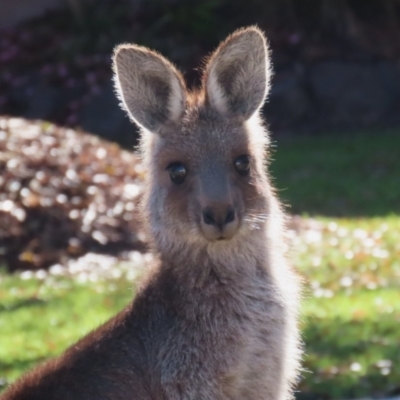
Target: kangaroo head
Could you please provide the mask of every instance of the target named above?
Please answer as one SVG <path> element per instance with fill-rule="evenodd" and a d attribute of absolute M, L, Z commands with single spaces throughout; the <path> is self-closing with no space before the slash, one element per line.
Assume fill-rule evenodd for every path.
<path fill-rule="evenodd" d="M 210 57 L 204 71 L 201 89 L 195 93 L 188 92 L 181 75 L 170 62 L 157 53 L 136 45 L 121 45 L 115 49 L 114 64 L 116 89 L 122 103 L 132 120 L 140 126 L 142 131 L 141 141 L 144 161 L 148 169 L 146 191 L 144 202 L 145 215 L 156 244 L 164 252 L 173 249 L 180 252 L 194 242 L 205 248 L 216 246 L 234 247 L 258 229 L 262 228 L 267 214 L 271 193 L 264 166 L 264 154 L 267 137 L 259 118 L 259 112 L 269 89 L 270 70 L 268 52 L 264 36 L 257 28 L 251 27 L 236 32 L 227 38 Z"/>

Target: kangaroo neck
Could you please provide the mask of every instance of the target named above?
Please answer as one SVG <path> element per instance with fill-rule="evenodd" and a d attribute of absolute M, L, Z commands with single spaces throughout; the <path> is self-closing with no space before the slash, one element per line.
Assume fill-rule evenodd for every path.
<path fill-rule="evenodd" d="M 227 287 L 237 287 L 253 282 L 259 271 L 265 263 L 259 260 L 259 254 L 253 254 L 245 258 L 241 255 L 236 256 L 234 253 L 228 258 L 219 253 L 217 257 L 213 254 L 203 249 L 203 251 L 180 253 L 182 254 L 164 254 L 160 256 L 161 264 L 161 273 L 169 275 L 175 284 L 188 289 L 212 287 L 216 289 Z"/>

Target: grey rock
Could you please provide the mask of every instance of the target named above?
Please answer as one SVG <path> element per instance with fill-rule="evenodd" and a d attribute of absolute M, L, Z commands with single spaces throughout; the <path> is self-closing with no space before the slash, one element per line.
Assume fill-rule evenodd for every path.
<path fill-rule="evenodd" d="M 293 72 L 283 72 L 277 74 L 273 79 L 271 91 L 265 109 L 268 121 L 273 125 L 281 127 L 289 127 L 302 121 L 309 113 L 311 106 L 310 100 L 306 90 L 300 78 Z"/>
<path fill-rule="evenodd" d="M 377 65 L 377 71 L 384 86 L 391 97 L 391 102 L 388 111 L 388 115 L 389 121 L 398 124 L 400 121 L 400 65 L 394 63 L 386 62 L 382 62 Z"/>
<path fill-rule="evenodd" d="M 27 100 L 27 109 L 24 116 L 30 119 L 48 119 L 56 112 L 57 108 L 61 106 L 63 96 L 62 91 L 54 87 L 43 85 L 37 85 L 31 89 L 31 91 Z"/>
<path fill-rule="evenodd" d="M 309 71 L 309 83 L 320 121 L 329 126 L 366 126 L 377 122 L 383 118 L 390 108 L 395 98 L 397 91 L 389 86 L 385 74 L 385 66 L 368 63 L 348 63 L 337 61 L 328 61 L 316 65 Z"/>
<path fill-rule="evenodd" d="M 400 93 L 400 66 L 396 63 L 384 61 L 376 64 L 377 73 L 383 84 L 388 91 L 393 95 L 398 96 Z"/>
<path fill-rule="evenodd" d="M 130 121 L 127 115 L 121 108 L 114 92 L 113 86 L 111 81 L 102 88 L 100 93 L 92 97 L 83 108 L 80 116 L 81 126 L 85 131 L 94 133 L 109 140 L 117 142 L 125 146 L 131 146 L 136 144 L 138 135 L 137 129 Z"/>
<path fill-rule="evenodd" d="M 9 27 L 15 24 L 28 19 L 31 18 L 42 15 L 46 10 L 51 9 L 62 6 L 66 3 L 62 0 L 37 0 L 33 1 L 29 0 L 15 0 L 11 1 L 0 1 L 0 28 Z"/>

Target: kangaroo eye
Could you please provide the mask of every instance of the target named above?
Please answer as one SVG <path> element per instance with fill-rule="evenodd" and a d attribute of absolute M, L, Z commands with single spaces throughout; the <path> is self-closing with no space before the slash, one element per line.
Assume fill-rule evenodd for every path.
<path fill-rule="evenodd" d="M 186 167 L 181 163 L 178 162 L 170 164 L 167 168 L 169 172 L 171 181 L 175 184 L 179 185 L 179 184 L 183 183 L 186 177 L 187 172 Z"/>
<path fill-rule="evenodd" d="M 242 155 L 235 159 L 234 165 L 236 170 L 240 175 L 245 176 L 249 173 L 250 167 L 250 160 L 249 156 L 245 155 Z"/>

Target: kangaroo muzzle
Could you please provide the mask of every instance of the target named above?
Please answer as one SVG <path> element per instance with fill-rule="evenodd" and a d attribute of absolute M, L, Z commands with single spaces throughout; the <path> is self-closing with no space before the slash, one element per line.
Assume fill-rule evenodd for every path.
<path fill-rule="evenodd" d="M 207 174 L 207 178 L 201 181 L 206 182 L 202 185 L 201 202 L 201 230 L 206 239 L 210 241 L 225 240 L 231 239 L 238 230 L 239 224 L 238 214 L 232 201 L 231 190 L 228 175 L 224 170 L 213 170 L 213 174 Z"/>
<path fill-rule="evenodd" d="M 203 207 L 201 225 L 202 231 L 206 239 L 211 241 L 232 239 L 238 228 L 238 219 L 235 210 L 231 204 L 221 203 L 214 203 Z"/>

